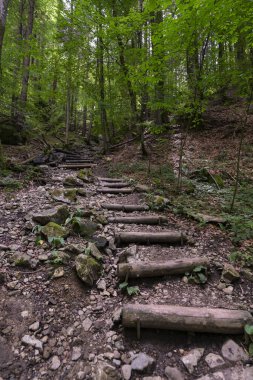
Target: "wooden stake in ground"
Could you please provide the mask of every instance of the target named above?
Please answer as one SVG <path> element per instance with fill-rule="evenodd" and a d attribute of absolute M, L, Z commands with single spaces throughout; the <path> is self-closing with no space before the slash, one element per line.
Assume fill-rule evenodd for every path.
<path fill-rule="evenodd" d="M 148 328 L 163 329 L 193 332 L 218 333 L 223 334 L 242 334 L 244 330 L 244 326 L 249 322 L 253 323 L 253 318 L 249 312 L 242 310 L 232 310 L 201 307 L 186 307 L 170 305 L 158 305 L 152 304 L 148 305 L 134 304 L 128 304 L 123 307 L 122 320 L 123 326 L 132 328 L 136 328 L 138 320 L 141 328 Z"/>
<path fill-rule="evenodd" d="M 192 271 L 195 267 L 200 266 L 209 266 L 209 260 L 205 258 L 195 257 L 197 258 L 188 258 L 172 260 L 167 261 L 163 262 L 140 262 L 126 263 L 118 264 L 117 269 L 117 274 L 120 279 L 124 279 L 128 274 L 128 278 L 156 277 L 159 276 L 170 275 L 183 274 L 188 271 Z"/>
<path fill-rule="evenodd" d="M 128 244 L 132 243 L 149 244 L 153 243 L 156 244 L 169 244 L 181 244 L 186 241 L 186 237 L 183 233 L 175 231 L 167 231 L 165 232 L 154 232 L 156 233 L 148 232 L 124 232 L 120 233 L 115 236 L 117 244 Z"/>

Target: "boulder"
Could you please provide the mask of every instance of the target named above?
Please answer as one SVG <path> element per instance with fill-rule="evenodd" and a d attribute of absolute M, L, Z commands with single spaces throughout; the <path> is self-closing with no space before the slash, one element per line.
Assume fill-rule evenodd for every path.
<path fill-rule="evenodd" d="M 230 264 L 226 264 L 228 263 L 224 264 L 224 268 L 223 269 L 221 278 L 224 282 L 229 283 L 233 282 L 239 279 L 240 277 L 240 275 L 238 271 Z"/>
<path fill-rule="evenodd" d="M 68 245 L 63 249 L 67 252 L 71 254 L 76 255 L 82 254 L 85 250 L 86 249 L 85 245 L 81 244 L 71 244 L 69 245 Z"/>
<path fill-rule="evenodd" d="M 66 229 L 58 224 L 54 222 L 50 222 L 41 228 L 41 232 L 47 239 L 48 240 L 51 238 L 57 237 L 60 238 L 66 237 L 68 233 Z"/>
<path fill-rule="evenodd" d="M 92 176 L 92 171 L 89 169 L 83 169 L 79 170 L 79 171 L 77 175 L 77 179 L 78 178 L 84 182 L 86 183 L 90 183 L 92 180 L 93 174 Z"/>
<path fill-rule="evenodd" d="M 92 286 L 98 279 L 100 275 L 102 268 L 102 266 L 93 258 L 89 256 L 82 254 L 81 254 L 77 256 L 75 261 L 76 269 L 78 276 L 84 283 L 90 286 Z"/>
<path fill-rule="evenodd" d="M 82 182 L 77 179 L 77 178 L 73 176 L 69 176 L 67 177 L 66 177 L 63 183 L 64 186 L 67 187 L 83 187 L 83 186 Z"/>
<path fill-rule="evenodd" d="M 72 203 L 76 202 L 77 198 L 77 190 L 75 189 L 55 189 L 50 192 L 51 197 L 55 200 L 61 202 L 69 204 Z"/>
<path fill-rule="evenodd" d="M 68 207 L 64 206 L 60 206 L 55 208 L 42 211 L 42 212 L 37 213 L 32 216 L 33 221 L 41 225 L 45 225 L 49 223 L 49 222 L 53 222 L 59 224 L 64 224 L 66 220 L 69 216 L 69 212 Z"/>
<path fill-rule="evenodd" d="M 96 231 L 98 227 L 96 223 L 93 222 L 88 219 L 81 219 L 77 217 L 74 217 L 71 222 L 72 228 L 75 233 L 83 237 L 87 238 L 91 238 Z"/>
<path fill-rule="evenodd" d="M 103 256 L 94 243 L 89 243 L 87 249 L 88 253 L 94 258 L 98 261 L 103 261 Z"/>

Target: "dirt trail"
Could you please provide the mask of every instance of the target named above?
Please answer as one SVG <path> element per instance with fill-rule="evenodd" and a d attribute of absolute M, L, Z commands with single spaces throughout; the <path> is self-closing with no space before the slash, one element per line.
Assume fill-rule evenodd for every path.
<path fill-rule="evenodd" d="M 95 286 L 89 288 L 77 277 L 75 269 L 75 257 L 71 256 L 62 266 L 64 274 L 58 278 L 51 277 L 56 268 L 48 262 L 52 249 L 44 242 L 41 246 L 35 244 L 36 235 L 32 230 L 31 215 L 39 211 L 62 204 L 53 200 L 49 193 L 53 188 L 61 188 L 66 177 L 76 175 L 77 171 L 61 168 L 44 168 L 47 181 L 46 186 L 32 186 L 14 193 L 1 193 L 0 198 L 0 257 L 1 261 L 0 284 L 1 288 L 0 303 L 0 380 L 29 379 L 37 380 L 44 379 L 134 379 L 159 380 L 163 379 L 208 380 L 253 379 L 252 367 L 247 364 L 247 355 L 244 349 L 242 336 L 227 336 L 215 334 L 174 332 L 174 331 L 141 329 L 141 340 L 136 339 L 136 330 L 125 329 L 117 321 L 117 313 L 125 303 L 161 304 L 246 310 L 252 308 L 252 294 L 251 283 L 242 278 L 231 286 L 231 291 L 226 293 L 218 288 L 223 262 L 226 262 L 232 245 L 224 233 L 214 226 L 199 227 L 192 221 L 172 215 L 168 211 L 158 214 L 168 217 L 168 225 L 139 225 L 118 223 L 100 224 L 96 235 L 105 237 L 108 243 L 103 252 L 104 259 L 102 276 Z M 131 298 L 120 290 L 116 271 L 117 265 L 124 255 L 129 255 L 129 249 L 135 260 L 147 262 L 181 258 L 207 257 L 211 263 L 207 284 L 195 285 L 186 282 L 183 275 L 131 280 L 131 286 L 138 286 L 141 292 Z M 83 184 L 87 197 L 78 196 L 76 202 L 67 206 L 72 210 L 91 208 L 105 217 L 125 216 L 124 211 L 108 211 L 102 208 L 102 203 L 133 204 L 146 204 L 145 194 L 133 192 L 129 194 L 107 194 L 96 192 L 101 185 L 97 177 L 106 175 L 106 169 L 101 164 L 94 168 L 95 177 L 93 182 Z M 115 246 L 115 234 L 132 231 L 145 232 L 167 231 L 172 229 L 187 234 L 188 243 L 181 245 L 148 245 L 132 244 L 127 247 Z M 12 259 L 15 254 L 25 254 L 29 256 L 29 264 L 32 268 L 23 268 L 13 265 Z M 70 235 L 65 244 L 82 244 L 87 242 L 78 235 Z M 128 216 L 155 214 L 151 211 L 127 213 Z M 234 340 L 228 343 L 228 347 L 224 346 L 228 339 Z"/>

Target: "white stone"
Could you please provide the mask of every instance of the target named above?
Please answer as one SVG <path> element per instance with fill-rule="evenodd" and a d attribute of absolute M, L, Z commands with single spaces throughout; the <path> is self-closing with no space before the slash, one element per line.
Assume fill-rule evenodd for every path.
<path fill-rule="evenodd" d="M 89 331 L 92 325 L 92 321 L 88 318 L 87 318 L 82 322 L 82 326 L 83 326 L 85 332 Z"/>
<path fill-rule="evenodd" d="M 220 368 L 226 363 L 220 355 L 213 354 L 215 353 L 211 353 L 206 356 L 205 360 L 209 367 L 213 369 L 215 368 L 216 369 Z"/>
<path fill-rule="evenodd" d="M 222 356 L 226 359 L 233 362 L 237 362 L 243 360 L 247 360 L 248 358 L 248 356 L 246 352 L 236 343 L 232 340 L 231 339 L 227 341 L 226 341 L 222 348 L 221 353 L 222 351 Z"/>
<path fill-rule="evenodd" d="M 22 341 L 23 344 L 28 345 L 29 345 L 40 350 L 41 352 L 43 348 L 43 345 L 41 341 L 37 339 L 34 336 L 26 335 L 24 336 L 23 336 L 21 341 Z"/>
<path fill-rule="evenodd" d="M 55 355 L 54 357 L 53 355 L 51 362 L 50 369 L 55 370 L 56 370 L 60 367 L 61 363 L 59 357 Z"/>
<path fill-rule="evenodd" d="M 182 361 L 189 372 L 189 373 L 193 373 L 193 372 L 199 361 L 203 355 L 204 351 L 204 348 L 198 348 L 191 350 L 189 353 L 182 357 Z"/>
<path fill-rule="evenodd" d="M 73 346 L 72 356 L 71 360 L 73 361 L 77 361 L 81 356 L 82 355 L 81 348 L 80 346 L 75 346 L 74 348 Z"/>
<path fill-rule="evenodd" d="M 34 322 L 32 325 L 29 326 L 29 330 L 33 331 L 37 331 L 39 329 L 40 325 L 39 321 Z"/>

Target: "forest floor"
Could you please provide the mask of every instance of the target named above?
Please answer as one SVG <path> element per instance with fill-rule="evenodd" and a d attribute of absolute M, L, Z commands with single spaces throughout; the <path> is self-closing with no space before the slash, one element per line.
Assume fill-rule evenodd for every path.
<path fill-rule="evenodd" d="M 64 180 L 70 175 L 76 177 L 77 171 L 45 167 L 39 183 L 32 169 L 28 173 L 14 174 L 15 179 L 23 183 L 22 189 L 0 189 L 0 288 L 0 379 L 9 380 L 24 379 L 93 379 L 97 380 L 124 379 L 134 379 L 159 380 L 164 379 L 183 380 L 249 380 L 253 378 L 251 362 L 248 358 L 244 337 L 202 333 L 190 333 L 141 329 L 141 340 L 136 339 L 136 331 L 125 329 L 116 320 L 117 311 L 126 303 L 161 304 L 246 310 L 253 310 L 252 277 L 252 226 L 249 222 L 253 211 L 252 197 L 253 133 L 249 132 L 243 146 L 242 173 L 238 197 L 232 216 L 228 211 L 234 184 L 236 154 L 239 138 L 238 133 L 231 131 L 228 111 L 223 122 L 224 128 L 212 127 L 208 130 L 188 133 L 184 150 L 182 193 L 176 191 L 179 150 L 183 136 L 176 130 L 146 141 L 151 159 L 140 159 L 137 145 L 133 144 L 101 159 L 90 182 L 83 184 L 87 196 L 78 196 L 77 201 L 67 205 L 71 212 L 78 210 L 90 210 L 103 217 L 115 216 L 115 212 L 102 210 L 101 203 L 140 204 L 149 204 L 153 209 L 147 213 L 166 216 L 169 225 L 148 226 L 110 223 L 105 225 L 98 222 L 97 235 L 105 237 L 110 244 L 103 252 L 103 271 L 100 279 L 92 288 L 88 287 L 77 277 L 75 269 L 75 257 L 67 251 L 70 244 L 87 244 L 85 239 L 72 234 L 66 239 L 62 248 L 56 250 L 37 236 L 31 218 L 33 214 L 61 205 L 50 196 L 50 191 L 63 187 Z M 137 261 L 162 261 L 175 258 L 206 257 L 211 263 L 206 284 L 201 285 L 188 283 L 184 275 L 147 279 L 131 280 L 131 286 L 139 286 L 140 293 L 130 297 L 120 290 L 116 270 L 119 258 L 127 247 L 114 246 L 115 233 L 130 231 L 151 232 L 164 231 L 168 229 L 179 230 L 186 234 L 189 242 L 181 246 L 147 245 L 130 245 Z M 112 176 L 124 178 L 132 185 L 143 183 L 149 187 L 148 192 L 123 195 L 102 194 L 98 192 L 97 176 Z M 235 269 L 241 274 L 239 280 L 224 287 L 220 285 L 221 274 L 225 263 L 231 263 L 231 259 Z M 5 154 L 13 160 L 22 161 L 26 159 L 27 147 L 4 147 Z M 204 223 L 198 213 L 219 216 L 226 220 L 227 224 Z M 167 204 L 163 210 L 159 209 L 161 205 L 157 200 L 157 194 Z M 216 119 L 213 112 L 214 122 L 221 119 L 223 111 L 217 112 Z M 139 360 L 139 371 L 134 370 L 133 361 Z M 27 268 L 17 259 L 25 256 Z"/>

